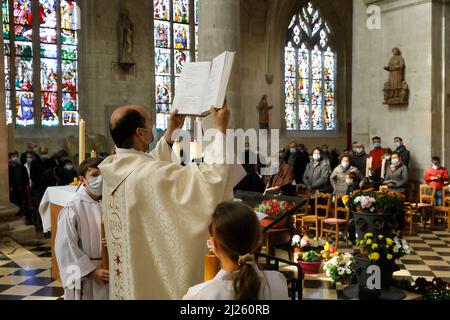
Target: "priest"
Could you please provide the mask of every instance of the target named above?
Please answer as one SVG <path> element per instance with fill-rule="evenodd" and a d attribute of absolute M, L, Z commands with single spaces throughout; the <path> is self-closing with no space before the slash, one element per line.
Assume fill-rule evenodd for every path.
<path fill-rule="evenodd" d="M 116 147 L 116 154 L 106 158 L 100 166 L 103 179 L 103 197 L 105 205 L 105 227 L 109 259 L 110 281 L 110 299 L 181 299 L 190 286 L 202 281 L 203 277 L 203 257 L 207 248 L 208 228 L 215 205 L 223 201 L 232 199 L 233 180 L 230 166 L 225 164 L 224 140 L 224 134 L 228 125 L 229 111 L 225 104 L 223 109 L 210 108 L 218 132 L 211 144 L 211 154 L 221 154 L 222 158 L 212 163 L 190 164 L 183 166 L 172 162 L 172 133 L 183 126 L 185 116 L 177 114 L 177 110 L 171 113 L 167 131 L 150 154 L 147 152 L 153 139 L 151 114 L 142 106 L 126 106 L 115 109 L 110 120 L 110 131 Z"/>

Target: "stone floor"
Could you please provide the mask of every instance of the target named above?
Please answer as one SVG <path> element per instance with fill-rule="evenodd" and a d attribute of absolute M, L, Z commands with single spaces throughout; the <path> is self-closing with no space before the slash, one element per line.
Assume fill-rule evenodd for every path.
<path fill-rule="evenodd" d="M 0 300 L 55 300 L 62 299 L 63 293 L 61 283 L 52 278 L 50 274 L 51 261 L 50 240 L 46 239 L 38 246 L 22 246 L 8 238 L 2 238 L 0 242 Z M 413 249 L 410 255 L 404 256 L 399 263 L 401 270 L 394 274 L 395 278 L 408 280 L 412 282 L 419 277 L 425 277 L 428 281 L 435 277 L 439 277 L 446 281 L 450 281 L 450 232 L 438 230 L 421 229 L 412 236 L 407 236 L 406 239 Z M 303 299 L 328 299 L 332 300 L 344 299 L 341 286 L 334 288 L 331 281 L 323 274 L 305 275 L 303 294 Z M 339 252 L 352 251 L 352 247 L 340 245 Z"/>

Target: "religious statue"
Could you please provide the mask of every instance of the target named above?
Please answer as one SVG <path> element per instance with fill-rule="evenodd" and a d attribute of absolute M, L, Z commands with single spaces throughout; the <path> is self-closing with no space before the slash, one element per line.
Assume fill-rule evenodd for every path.
<path fill-rule="evenodd" d="M 405 62 L 398 48 L 393 48 L 392 51 L 393 55 L 389 61 L 388 65 L 385 66 L 384 69 L 389 72 L 389 76 L 388 80 L 384 84 L 384 104 L 397 105 L 408 104 L 409 91 L 408 86 L 404 79 Z"/>
<path fill-rule="evenodd" d="M 269 129 L 269 111 L 274 108 L 272 107 L 274 106 L 268 106 L 267 97 L 267 95 L 263 95 L 263 96 L 260 101 L 258 108 L 259 114 L 259 121 L 260 129 Z"/>
<path fill-rule="evenodd" d="M 134 26 L 129 16 L 129 11 L 125 9 L 121 10 L 118 25 L 119 49 L 119 64 L 134 64 L 133 57 L 133 50 L 134 50 L 133 46 Z"/>

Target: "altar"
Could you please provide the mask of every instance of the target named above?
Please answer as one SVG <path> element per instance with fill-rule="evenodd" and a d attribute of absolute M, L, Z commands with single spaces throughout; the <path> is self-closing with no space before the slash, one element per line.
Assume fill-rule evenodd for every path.
<path fill-rule="evenodd" d="M 57 186 L 55 187 L 48 187 L 44 194 L 39 207 L 39 211 L 42 221 L 43 227 L 43 231 L 47 232 L 51 231 L 51 276 L 55 279 L 59 280 L 59 270 L 54 252 L 54 246 L 57 230 L 57 224 L 59 213 L 66 204 L 71 201 L 76 194 L 77 186 Z"/>

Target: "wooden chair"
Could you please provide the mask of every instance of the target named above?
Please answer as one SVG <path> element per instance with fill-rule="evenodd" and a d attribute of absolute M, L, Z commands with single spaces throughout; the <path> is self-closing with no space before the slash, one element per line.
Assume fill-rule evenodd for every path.
<path fill-rule="evenodd" d="M 297 190 L 296 195 L 298 198 L 305 199 L 306 201 L 303 206 L 301 206 L 293 217 L 293 224 L 294 230 L 297 230 L 298 225 L 301 221 L 301 217 L 305 216 L 306 215 L 311 214 L 312 210 L 312 209 L 309 203 L 309 199 L 311 198 L 310 194 L 307 190 L 306 186 L 302 184 L 298 184 L 300 185 L 297 185 Z"/>
<path fill-rule="evenodd" d="M 334 204 L 334 217 L 330 218 L 321 219 L 321 239 L 325 235 L 326 240 L 328 240 L 328 235 L 334 234 L 335 238 L 335 245 L 337 246 L 339 243 L 339 237 L 340 227 L 343 226 L 344 232 L 344 237 L 347 245 L 348 241 L 348 231 L 349 213 L 349 209 L 345 207 L 345 205 L 341 202 L 342 197 L 336 197 Z"/>
<path fill-rule="evenodd" d="M 431 226 L 433 226 L 436 219 L 442 219 L 447 222 L 447 226 L 450 233 L 450 186 L 448 185 L 442 188 L 442 205 L 438 206 L 434 206 L 432 209 L 431 220 Z"/>
<path fill-rule="evenodd" d="M 420 184 L 419 189 L 419 197 L 418 210 L 422 212 L 422 216 L 424 223 L 424 227 L 426 227 L 426 223 L 428 218 L 425 213 L 425 212 L 430 210 L 433 206 L 435 197 L 436 189 L 435 187 L 431 187 L 430 185 L 426 184 Z"/>
<path fill-rule="evenodd" d="M 421 216 L 418 211 L 419 207 L 418 208 L 418 203 L 412 203 L 406 202 L 404 203 L 405 215 L 405 223 L 404 227 L 409 230 L 408 233 L 411 237 L 414 226 L 418 220 L 420 220 Z"/>
<path fill-rule="evenodd" d="M 301 217 L 301 223 L 302 229 L 306 223 L 312 223 L 313 227 L 310 227 L 310 230 L 315 230 L 315 238 L 318 239 L 319 235 L 319 228 L 321 220 L 329 217 L 329 215 L 331 204 L 331 193 L 320 193 L 316 190 L 315 197 L 315 210 L 314 208 L 315 214 L 313 215 L 306 215 Z"/>

